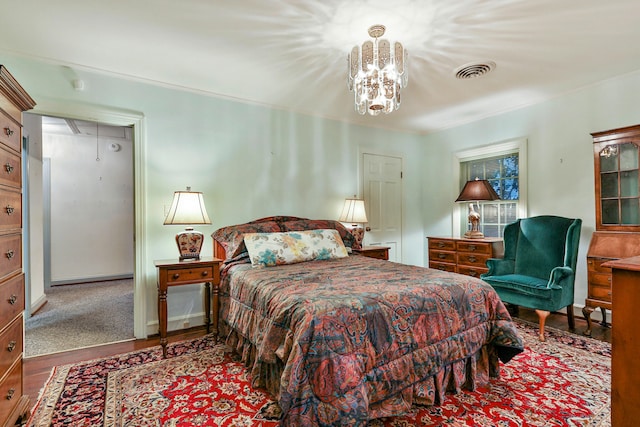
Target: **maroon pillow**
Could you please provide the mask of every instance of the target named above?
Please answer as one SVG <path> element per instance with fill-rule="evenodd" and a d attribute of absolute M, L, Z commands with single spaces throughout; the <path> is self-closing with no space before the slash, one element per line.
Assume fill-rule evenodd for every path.
<path fill-rule="evenodd" d="M 281 227 L 276 221 L 262 221 L 258 220 L 250 223 L 234 225 L 221 228 L 217 230 L 212 234 L 212 238 L 219 243 L 225 248 L 226 258 L 228 260 L 237 256 L 247 251 L 244 242 L 244 234 L 249 233 L 281 232 Z"/>

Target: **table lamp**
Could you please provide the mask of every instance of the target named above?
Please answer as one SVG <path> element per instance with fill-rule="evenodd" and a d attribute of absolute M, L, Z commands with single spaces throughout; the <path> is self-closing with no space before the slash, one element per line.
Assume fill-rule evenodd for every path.
<path fill-rule="evenodd" d="M 473 202 L 498 200 L 499 197 L 491 185 L 487 180 L 481 180 L 477 178 L 475 180 L 467 181 L 455 202 L 470 202 L 468 220 L 471 225 L 470 229 L 464 234 L 464 238 L 473 239 L 483 239 L 484 237 L 483 233 L 479 230 L 480 214 L 474 209 Z"/>
<path fill-rule="evenodd" d="M 346 198 L 343 209 L 338 221 L 352 224 L 350 231 L 353 235 L 355 239 L 354 249 L 361 249 L 365 231 L 363 224 L 368 222 L 365 209 L 364 200 L 355 198 Z"/>
<path fill-rule="evenodd" d="M 186 191 L 176 191 L 169 211 L 164 221 L 164 225 L 187 225 L 184 231 L 176 234 L 176 241 L 180 255 L 180 260 L 191 259 L 199 259 L 204 237 L 203 233 L 194 230 L 192 225 L 203 224 L 211 224 L 211 220 L 207 214 L 202 193 L 190 191 L 190 187 L 187 187 Z"/>

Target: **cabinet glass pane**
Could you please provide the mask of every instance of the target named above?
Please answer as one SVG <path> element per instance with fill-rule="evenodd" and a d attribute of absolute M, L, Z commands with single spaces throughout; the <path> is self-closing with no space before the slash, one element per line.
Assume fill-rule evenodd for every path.
<path fill-rule="evenodd" d="M 620 144 L 620 170 L 638 169 L 638 148 L 635 144 L 631 143 Z"/>
<path fill-rule="evenodd" d="M 607 198 L 618 197 L 618 173 L 605 173 L 601 175 L 601 198 Z"/>
<path fill-rule="evenodd" d="M 620 173 L 620 197 L 638 197 L 638 169 L 631 171 L 624 171 Z"/>
<path fill-rule="evenodd" d="M 621 223 L 627 225 L 635 225 L 640 224 L 640 209 L 639 200 L 635 198 L 631 199 L 621 199 Z"/>
<path fill-rule="evenodd" d="M 619 224 L 618 199 L 614 200 L 602 200 L 601 204 L 602 218 L 602 224 Z"/>
<path fill-rule="evenodd" d="M 618 163 L 617 146 L 609 146 L 600 151 L 600 172 L 610 172 L 618 170 Z M 615 151 L 614 149 L 608 147 L 615 147 Z"/>

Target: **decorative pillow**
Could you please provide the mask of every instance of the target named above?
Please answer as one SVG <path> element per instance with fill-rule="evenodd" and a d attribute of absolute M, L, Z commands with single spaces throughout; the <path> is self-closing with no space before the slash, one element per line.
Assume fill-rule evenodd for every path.
<path fill-rule="evenodd" d="M 321 220 L 303 219 L 281 222 L 282 231 L 297 231 L 317 229 L 334 229 L 338 231 L 345 247 L 352 249 L 360 249 L 360 247 L 356 247 L 354 237 L 348 229 L 340 222 L 333 220 Z"/>
<path fill-rule="evenodd" d="M 256 221 L 251 223 L 235 225 L 224 227 L 217 230 L 212 234 L 212 238 L 221 244 L 225 249 L 227 260 L 234 258 L 242 254 L 246 249 L 244 241 L 245 233 L 278 232 L 282 230 L 276 221 Z"/>
<path fill-rule="evenodd" d="M 244 241 L 253 266 L 272 266 L 316 260 L 322 260 L 347 257 L 348 254 L 338 231 L 334 229 L 317 229 L 313 230 L 272 233 L 249 233 L 244 235 Z"/>

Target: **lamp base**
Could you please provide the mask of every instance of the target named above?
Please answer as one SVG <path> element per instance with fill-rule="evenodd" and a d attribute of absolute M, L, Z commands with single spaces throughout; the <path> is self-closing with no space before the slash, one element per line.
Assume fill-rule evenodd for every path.
<path fill-rule="evenodd" d="M 180 260 L 191 259 L 199 259 L 202 246 L 203 245 L 204 237 L 203 233 L 194 230 L 193 228 L 189 227 L 183 232 L 176 234 L 176 241 L 180 255 Z"/>
<path fill-rule="evenodd" d="M 466 239 L 484 239 L 485 235 L 481 232 L 476 230 L 470 230 L 466 232 L 463 237 Z"/>
<path fill-rule="evenodd" d="M 363 227 L 359 227 L 356 225 L 352 225 L 352 228 L 349 230 L 354 237 L 354 243 L 352 249 L 358 250 L 362 248 L 362 245 L 365 233 L 365 229 Z"/>

